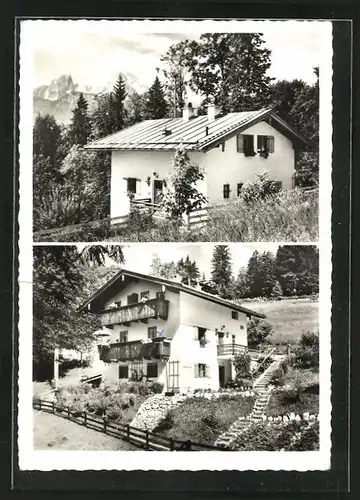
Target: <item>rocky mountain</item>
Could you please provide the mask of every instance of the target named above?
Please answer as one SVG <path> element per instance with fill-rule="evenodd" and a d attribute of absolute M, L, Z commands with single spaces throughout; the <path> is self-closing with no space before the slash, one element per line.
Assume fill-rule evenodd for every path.
<path fill-rule="evenodd" d="M 114 82 L 109 82 L 105 87 L 93 87 L 89 84 L 82 87 L 75 83 L 70 75 L 63 75 L 53 80 L 49 85 L 43 85 L 38 87 L 33 90 L 33 113 L 34 121 L 38 114 L 42 115 L 49 114 L 55 117 L 58 122 L 68 125 L 71 121 L 72 113 L 81 92 L 89 104 L 90 113 L 96 106 L 96 98 L 103 93 L 109 92 L 113 88 Z M 128 94 L 134 90 L 134 80 L 133 75 L 126 76 L 128 90 Z"/>
<path fill-rule="evenodd" d="M 57 121 L 66 125 L 70 123 L 72 112 L 82 90 L 78 88 L 78 85 L 73 82 L 71 75 L 63 75 L 51 81 L 50 85 L 43 85 L 34 89 L 33 94 L 33 115 L 35 119 L 38 114 L 42 115 L 49 114 L 55 117 Z M 84 89 L 83 93 L 89 105 L 89 112 L 96 106 L 96 94 L 91 92 L 86 92 Z"/>

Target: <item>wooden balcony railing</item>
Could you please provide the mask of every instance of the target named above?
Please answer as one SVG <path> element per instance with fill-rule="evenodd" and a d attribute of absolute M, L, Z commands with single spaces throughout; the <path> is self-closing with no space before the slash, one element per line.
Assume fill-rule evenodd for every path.
<path fill-rule="evenodd" d="M 169 301 L 164 299 L 159 299 L 151 299 L 143 303 L 139 303 L 106 310 L 101 312 L 100 315 L 101 322 L 103 326 L 118 324 L 129 324 L 133 321 L 142 321 L 146 323 L 148 319 L 155 318 L 155 319 L 159 318 L 165 320 L 168 318 Z"/>
<path fill-rule="evenodd" d="M 105 347 L 100 350 L 100 359 L 107 362 L 114 361 L 130 361 L 148 359 L 146 360 L 157 359 L 168 359 L 170 356 L 170 341 L 162 338 L 157 338 L 149 342 L 135 341 L 120 343 L 114 343 L 109 346 Z"/>
<path fill-rule="evenodd" d="M 247 346 L 242 345 L 233 343 L 230 343 L 226 344 L 222 344 L 217 346 L 217 356 L 231 356 L 236 355 L 247 352 Z"/>

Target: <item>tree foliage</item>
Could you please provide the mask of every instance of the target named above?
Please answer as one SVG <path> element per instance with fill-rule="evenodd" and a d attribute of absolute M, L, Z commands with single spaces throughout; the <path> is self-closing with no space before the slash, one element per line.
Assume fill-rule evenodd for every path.
<path fill-rule="evenodd" d="M 62 141 L 62 130 L 60 125 L 58 124 L 53 116 L 49 115 L 42 116 L 38 115 L 35 120 L 33 131 L 33 154 L 35 158 L 42 158 L 48 161 L 48 169 L 52 171 L 55 178 L 58 173 L 58 166 L 59 160 L 61 161 L 61 156 L 59 159 L 59 152 Z"/>
<path fill-rule="evenodd" d="M 248 324 L 247 330 L 248 340 L 248 347 L 254 348 L 260 345 L 266 343 L 271 335 L 272 328 L 270 324 L 266 321 L 257 318 L 253 318 L 255 319 L 250 320 Z"/>
<path fill-rule="evenodd" d="M 204 179 L 204 175 L 197 164 L 191 164 L 188 154 L 183 148 L 179 148 L 174 154 L 172 172 L 163 194 L 163 198 L 161 203 L 165 211 L 169 213 L 170 217 L 175 220 L 181 221 L 184 214 L 188 215 L 193 211 L 201 208 L 206 201 L 206 197 L 198 190 L 197 184 Z"/>
<path fill-rule="evenodd" d="M 182 283 L 189 285 L 194 286 L 198 283 L 198 281 L 200 274 L 199 270 L 195 261 L 191 261 L 188 254 L 185 259 L 181 258 L 178 262 L 176 266 L 177 273 L 182 277 Z"/>
<path fill-rule="evenodd" d="M 154 81 L 147 94 L 145 106 L 145 115 L 146 119 L 161 119 L 167 116 L 167 103 L 165 99 L 164 92 L 160 81 L 157 76 Z"/>
<path fill-rule="evenodd" d="M 116 132 L 124 128 L 126 117 L 125 98 L 126 100 L 127 94 L 125 80 L 122 74 L 120 73 L 114 87 L 112 95 L 113 95 L 113 109 L 115 120 Z"/>
<path fill-rule="evenodd" d="M 86 144 L 91 131 L 91 124 L 89 115 L 88 110 L 88 103 L 81 92 L 76 105 L 73 112 L 72 120 L 69 129 L 69 137 L 71 144 L 81 145 L 82 146 Z"/>
<path fill-rule="evenodd" d="M 174 279 L 177 274 L 177 270 L 176 265 L 173 261 L 169 262 L 162 262 L 158 255 L 154 254 L 152 258 L 151 266 L 150 267 L 150 271 L 151 275 L 168 279 Z"/>
<path fill-rule="evenodd" d="M 212 281 L 216 286 L 217 291 L 220 296 L 224 298 L 231 298 L 232 272 L 232 266 L 230 248 L 226 245 L 217 245 L 214 247 L 213 254 L 211 263 L 212 265 L 212 269 L 211 273 Z"/>

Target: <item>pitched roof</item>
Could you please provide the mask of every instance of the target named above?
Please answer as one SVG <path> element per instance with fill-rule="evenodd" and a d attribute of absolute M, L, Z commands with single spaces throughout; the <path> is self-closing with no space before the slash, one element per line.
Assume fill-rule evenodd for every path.
<path fill-rule="evenodd" d="M 270 120 L 273 126 L 280 129 L 283 134 L 289 136 L 292 140 L 296 140 L 305 144 L 306 140 L 295 130 L 282 120 L 269 107 L 256 111 L 229 113 L 210 122 L 206 115 L 196 117 L 184 122 L 182 118 L 169 118 L 153 120 L 146 120 L 108 136 L 92 142 L 84 146 L 85 149 L 104 150 L 174 150 L 181 146 L 186 150 L 205 151 L 216 146 L 223 140 L 265 119 Z"/>
<path fill-rule="evenodd" d="M 264 319 L 265 315 L 242 306 L 236 303 L 194 288 L 175 281 L 134 272 L 129 270 L 122 269 L 98 290 L 89 297 L 78 309 L 80 311 L 84 310 L 88 305 L 96 299 L 100 298 L 102 294 L 115 284 L 123 275 L 133 278 L 141 279 L 152 282 L 157 284 L 166 285 L 170 290 L 181 291 L 227 307 L 244 313 L 250 316 L 253 316 Z"/>

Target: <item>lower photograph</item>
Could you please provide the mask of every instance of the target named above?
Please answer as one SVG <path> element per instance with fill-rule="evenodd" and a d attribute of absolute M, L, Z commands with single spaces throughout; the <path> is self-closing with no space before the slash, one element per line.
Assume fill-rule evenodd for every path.
<path fill-rule="evenodd" d="M 32 433 L 33 450 L 134 451 L 316 451 L 320 450 L 319 377 L 319 254 L 316 245 L 238 244 L 154 244 L 35 246 L 33 250 Z M 20 376 L 20 398 L 23 382 Z"/>

